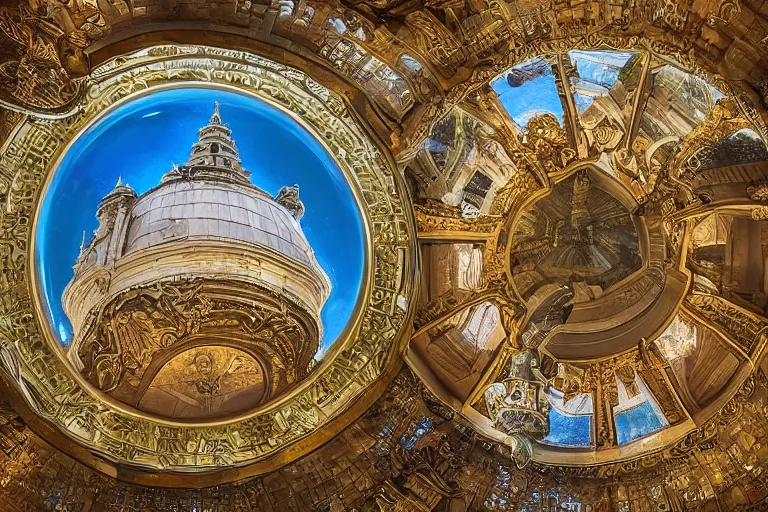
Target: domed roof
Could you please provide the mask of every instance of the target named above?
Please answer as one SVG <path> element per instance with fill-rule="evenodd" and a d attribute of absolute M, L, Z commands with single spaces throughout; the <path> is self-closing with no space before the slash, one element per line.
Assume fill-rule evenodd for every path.
<path fill-rule="evenodd" d="M 287 391 L 307 376 L 323 335 L 321 312 L 332 288 L 298 222 L 305 213 L 297 185 L 285 187 L 274 197 L 250 183 L 250 174 L 242 167 L 230 130 L 222 124 L 217 106 L 209 123 L 199 131 L 188 162 L 166 173 L 158 185 L 140 196 L 121 182 L 100 202 L 97 214 L 100 224 L 90 244 L 82 247 L 73 278 L 63 294 L 63 306 L 73 326 L 73 341 L 68 348 L 68 358 L 92 384 L 115 399 L 141 411 L 170 418 L 211 418 L 246 411 Z"/>
<path fill-rule="evenodd" d="M 250 173 L 243 168 L 230 130 L 222 124 L 217 103 L 209 123 L 198 131 L 198 142 L 193 145 L 189 161 L 164 175 L 161 184 L 139 197 L 133 205 L 124 246 L 124 255 L 140 250 L 180 240 L 225 240 L 268 247 L 308 267 L 326 283 L 329 279 L 319 264 L 299 224 L 304 209 L 298 198 L 298 187 L 285 187 L 276 199 L 249 182 Z"/>
<path fill-rule="evenodd" d="M 126 242 L 124 254 L 179 240 L 228 240 L 267 246 L 311 268 L 321 275 L 325 275 L 298 223 L 287 209 L 255 187 L 230 182 L 198 179 L 184 179 L 167 182 L 142 195 L 133 206 Z"/>

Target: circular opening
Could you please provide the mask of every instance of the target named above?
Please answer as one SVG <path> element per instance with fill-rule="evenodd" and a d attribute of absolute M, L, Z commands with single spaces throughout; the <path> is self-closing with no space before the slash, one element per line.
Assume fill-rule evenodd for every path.
<path fill-rule="evenodd" d="M 186 88 L 161 91 L 127 102 L 102 117 L 72 144 L 54 173 L 41 204 L 36 231 L 36 263 L 47 316 L 67 357 L 96 387 L 129 405 L 141 404 L 142 396 L 126 397 L 126 390 L 115 388 L 115 381 L 129 377 L 142 394 L 162 369 L 152 356 L 193 334 L 200 335 L 200 319 L 206 317 L 213 335 L 226 336 L 227 322 L 238 322 L 244 330 L 233 337 L 241 340 L 258 334 L 261 344 L 294 344 L 290 350 L 301 368 L 285 371 L 283 361 L 266 367 L 274 387 L 259 392 L 260 400 L 272 399 L 301 381 L 344 332 L 357 306 L 364 277 L 365 239 L 361 213 L 348 180 L 320 142 L 288 115 L 258 99 L 232 92 L 205 88 Z M 124 347 L 110 357 L 96 361 L 100 348 L 88 350 L 82 347 L 107 344 L 106 338 Z M 249 353 L 260 365 L 274 357 L 273 346 L 260 351 L 252 347 Z M 226 307 L 238 311 L 238 319 L 223 318 Z M 233 369 L 228 361 L 222 361 L 221 372 Z M 277 317 L 287 319 L 282 327 L 271 322 Z M 186 274 L 185 264 L 197 270 Z M 210 410 L 200 417 L 216 416 Z M 131 311 L 119 309 L 129 303 Z M 167 369 L 160 379 L 168 380 Z"/>

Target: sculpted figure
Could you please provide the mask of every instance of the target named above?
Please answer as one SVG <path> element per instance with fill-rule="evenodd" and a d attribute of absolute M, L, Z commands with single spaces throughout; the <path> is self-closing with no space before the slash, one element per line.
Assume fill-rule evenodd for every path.
<path fill-rule="evenodd" d="M 290 186 L 281 188 L 275 199 L 277 203 L 287 208 L 298 222 L 303 216 L 305 211 L 305 207 L 299 198 L 299 186 L 297 185 Z"/>

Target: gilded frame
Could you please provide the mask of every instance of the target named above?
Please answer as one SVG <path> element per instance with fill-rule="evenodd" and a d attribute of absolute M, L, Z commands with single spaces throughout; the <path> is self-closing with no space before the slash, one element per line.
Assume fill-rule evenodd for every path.
<path fill-rule="evenodd" d="M 160 45 L 110 60 L 94 70 L 78 110 L 66 119 L 47 120 L 28 117 L 17 128 L 0 158 L 0 180 L 9 183 L 0 219 L 0 250 L 4 256 L 0 286 L 6 296 L 0 303 L 0 370 L 24 399 L 25 406 L 68 437 L 110 462 L 136 469 L 194 472 L 258 465 L 262 471 L 270 467 L 266 462 L 291 444 L 297 448 L 278 457 L 283 463 L 302 455 L 315 444 L 307 441 L 325 425 L 347 415 L 357 398 L 370 395 L 376 381 L 386 380 L 399 361 L 396 355 L 408 338 L 415 301 L 415 228 L 406 192 L 390 158 L 369 136 L 342 98 L 301 71 L 246 52 L 204 47 Z M 184 85 L 225 88 L 264 100 L 294 118 L 323 144 L 347 177 L 358 202 L 365 227 L 367 254 L 361 297 L 348 327 L 317 369 L 296 390 L 243 416 L 216 422 L 193 424 L 160 420 L 118 404 L 86 384 L 66 363 L 44 312 L 37 283 L 34 240 L 37 214 L 47 183 L 70 143 L 110 108 L 143 94 Z"/>

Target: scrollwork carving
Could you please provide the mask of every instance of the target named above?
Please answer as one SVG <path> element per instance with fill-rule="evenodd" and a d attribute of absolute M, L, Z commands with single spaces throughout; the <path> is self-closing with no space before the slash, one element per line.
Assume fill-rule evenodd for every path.
<path fill-rule="evenodd" d="M 733 305 L 722 297 L 700 293 L 693 293 L 686 296 L 686 303 L 696 315 L 715 326 L 728 337 L 746 354 L 751 357 L 755 353 L 755 349 L 764 345 L 766 336 L 766 322 L 758 319 L 753 315 Z"/>
<path fill-rule="evenodd" d="M 91 43 L 104 34 L 106 23 L 100 10 L 87 3 L 70 3 L 53 1 L 22 3 L 16 7 L 0 7 L 0 38 L 9 58 L 0 65 L 0 98 L 20 109 L 44 113 L 57 113 L 69 109 L 83 92 L 83 78 L 91 70 L 84 50 Z"/>
<path fill-rule="evenodd" d="M 542 162 L 551 172 L 564 167 L 574 160 L 577 155 L 575 150 L 570 147 L 566 133 L 554 115 L 547 113 L 538 115 L 529 120 L 523 140 L 523 145 L 531 149 L 534 153 L 538 161 Z"/>

